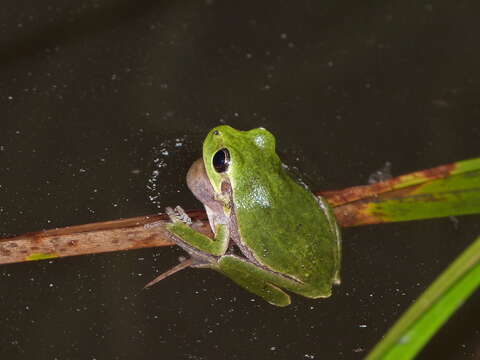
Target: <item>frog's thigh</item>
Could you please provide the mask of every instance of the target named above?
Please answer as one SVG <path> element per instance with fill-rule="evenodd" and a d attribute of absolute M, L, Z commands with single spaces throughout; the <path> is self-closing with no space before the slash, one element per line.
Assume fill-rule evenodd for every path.
<path fill-rule="evenodd" d="M 281 291 L 281 290 L 277 288 L 282 288 L 303 296 L 310 298 L 323 298 L 331 296 L 331 286 L 327 285 L 323 287 L 315 287 L 292 280 L 270 271 L 264 269 L 246 260 L 234 255 L 227 255 L 222 257 L 219 261 L 220 270 L 237 282 L 234 276 L 245 278 L 251 281 L 261 282 L 263 286 L 272 286 Z M 249 290 L 263 297 L 268 301 L 274 303 L 261 294 L 252 290 L 242 283 L 240 284 Z M 290 303 L 289 298 L 287 303 Z M 284 293 L 287 297 L 289 296 Z"/>
<path fill-rule="evenodd" d="M 229 239 L 229 233 L 226 225 L 217 225 L 215 238 L 213 239 L 201 233 L 196 231 L 184 223 L 180 222 L 175 222 L 167 225 L 166 227 L 169 232 L 181 241 L 194 248 L 203 252 L 214 255 L 223 255 L 227 250 Z"/>
<path fill-rule="evenodd" d="M 269 273 L 257 267 L 253 264 L 233 255 L 227 255 L 220 258 L 217 269 L 219 271 L 239 285 L 251 292 L 263 298 L 270 303 L 277 306 L 286 306 L 291 303 L 289 295 L 276 286 L 272 284 L 266 273 Z"/>

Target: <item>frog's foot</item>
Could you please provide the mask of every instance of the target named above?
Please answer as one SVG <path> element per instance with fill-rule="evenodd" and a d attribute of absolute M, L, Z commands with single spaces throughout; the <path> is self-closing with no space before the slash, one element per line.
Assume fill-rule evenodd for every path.
<path fill-rule="evenodd" d="M 168 216 L 173 223 L 180 222 L 184 223 L 185 224 L 189 225 L 193 224 L 191 219 L 182 207 L 178 206 L 177 205 L 174 209 L 170 207 L 166 207 L 165 211 Z"/>

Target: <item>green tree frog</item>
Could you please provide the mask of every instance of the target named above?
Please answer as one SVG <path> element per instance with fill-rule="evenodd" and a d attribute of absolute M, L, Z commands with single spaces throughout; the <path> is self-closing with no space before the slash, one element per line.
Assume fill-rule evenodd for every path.
<path fill-rule="evenodd" d="M 325 200 L 316 196 L 289 175 L 275 151 L 275 137 L 263 127 L 242 132 L 224 124 L 211 130 L 203 142 L 203 158 L 196 161 L 187 173 L 187 185 L 196 197 L 204 204 L 214 236 L 213 240 L 189 227 L 189 218 L 179 206 L 175 210 L 167 208 L 171 221 L 166 227 L 173 241 L 189 253 L 191 258 L 148 284 L 152 284 L 178 270 L 188 266 L 214 269 L 225 275 L 239 285 L 274 305 L 285 306 L 290 305 L 290 297 L 285 290 L 310 298 L 330 297 L 332 284 L 340 282 L 341 243 L 339 229 L 332 211 Z"/>

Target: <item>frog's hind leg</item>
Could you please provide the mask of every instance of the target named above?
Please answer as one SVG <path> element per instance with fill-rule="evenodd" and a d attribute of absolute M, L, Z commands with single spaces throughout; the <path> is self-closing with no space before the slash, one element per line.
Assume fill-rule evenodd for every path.
<path fill-rule="evenodd" d="M 271 304 L 278 306 L 286 306 L 291 303 L 290 296 L 278 287 L 266 281 L 256 270 L 257 269 L 264 270 L 234 255 L 228 255 L 221 258 L 217 265 L 214 268 L 219 271 L 239 285 L 249 291 L 261 297 Z"/>
<path fill-rule="evenodd" d="M 285 306 L 290 304 L 290 297 L 282 289 L 288 290 L 300 295 L 310 298 L 323 298 L 331 296 L 331 285 L 319 286 L 312 286 L 291 278 L 287 277 L 264 268 L 253 263 L 248 260 L 235 255 L 225 255 L 220 258 L 215 268 L 246 289 L 262 297 L 270 303 L 279 306 Z"/>

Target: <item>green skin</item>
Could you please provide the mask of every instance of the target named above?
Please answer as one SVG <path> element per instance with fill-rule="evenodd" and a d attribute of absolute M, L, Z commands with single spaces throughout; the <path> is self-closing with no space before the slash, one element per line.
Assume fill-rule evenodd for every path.
<path fill-rule="evenodd" d="M 173 240 L 190 254 L 193 260 L 192 266 L 211 268 L 222 273 L 247 290 L 260 296 L 273 305 L 285 306 L 290 304 L 290 296 L 283 289 L 310 298 L 330 297 L 332 284 L 340 282 L 339 274 L 341 254 L 341 245 L 338 227 L 330 208 L 324 200 L 315 196 L 286 172 L 275 150 L 275 137 L 263 128 L 240 132 L 228 126 L 219 126 L 210 131 L 203 144 L 203 162 L 195 162 L 187 176 L 187 183 L 194 194 L 205 206 L 215 237 L 212 239 L 194 230 L 188 225 L 177 219 L 167 226 Z M 213 165 L 213 157 L 221 148 L 229 151 L 229 164 L 227 170 L 219 172 Z M 240 250 L 241 256 L 234 252 L 235 245 Z"/>

